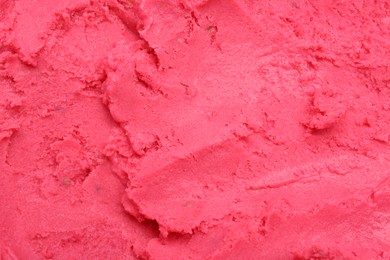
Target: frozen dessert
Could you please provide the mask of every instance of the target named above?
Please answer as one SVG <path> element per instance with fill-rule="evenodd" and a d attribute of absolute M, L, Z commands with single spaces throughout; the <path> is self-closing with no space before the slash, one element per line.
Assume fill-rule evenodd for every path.
<path fill-rule="evenodd" d="M 0 0 L 0 259 L 153 259 L 157 260 L 202 259 L 390 259 L 390 3 L 385 0 L 347 1 L 325 0 L 72 0 L 54 1 Z"/>

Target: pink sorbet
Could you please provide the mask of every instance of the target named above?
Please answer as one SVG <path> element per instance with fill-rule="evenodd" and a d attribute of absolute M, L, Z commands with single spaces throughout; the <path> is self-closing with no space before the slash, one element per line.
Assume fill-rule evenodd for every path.
<path fill-rule="evenodd" d="M 251 260 L 390 259 L 390 2 L 385 0 L 134 0 L 0 0 L 0 260 L 140 259 L 155 260 Z"/>

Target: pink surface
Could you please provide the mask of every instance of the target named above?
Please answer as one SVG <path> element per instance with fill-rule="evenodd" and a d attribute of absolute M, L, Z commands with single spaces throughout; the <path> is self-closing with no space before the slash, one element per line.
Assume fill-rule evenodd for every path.
<path fill-rule="evenodd" d="M 0 259 L 339 259 L 390 259 L 390 4 L 387 0 L 326 1 L 184 0 L 95 0 L 50 1 L 0 0 Z"/>

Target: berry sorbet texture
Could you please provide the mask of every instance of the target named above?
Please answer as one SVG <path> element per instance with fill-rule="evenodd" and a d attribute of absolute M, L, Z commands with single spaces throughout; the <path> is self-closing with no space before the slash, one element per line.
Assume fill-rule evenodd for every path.
<path fill-rule="evenodd" d="M 30 0 L 0 0 L 0 260 L 76 259 L 151 260 L 271 260 L 390 259 L 390 2 L 385 0 Z"/>

